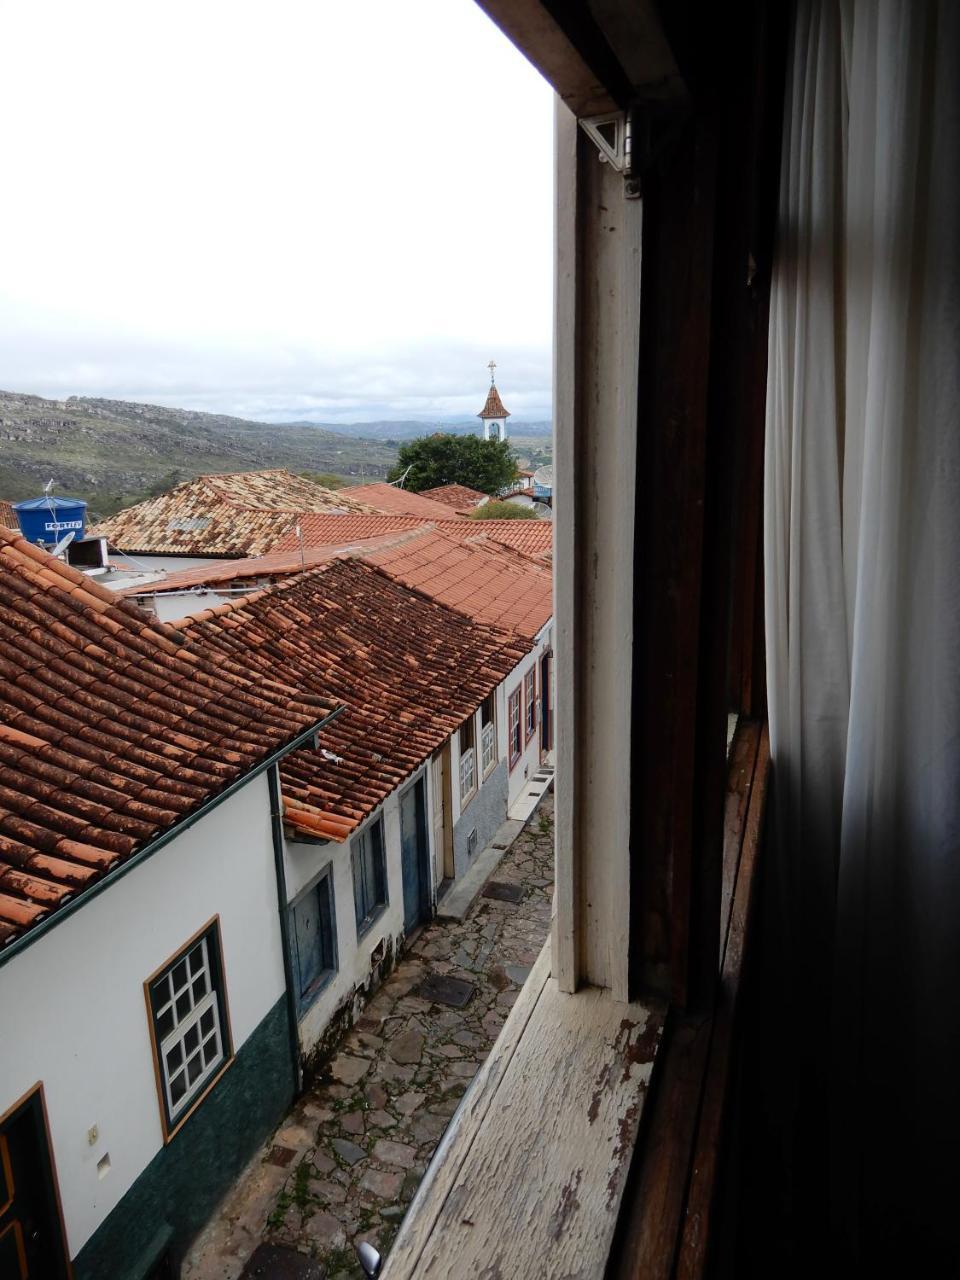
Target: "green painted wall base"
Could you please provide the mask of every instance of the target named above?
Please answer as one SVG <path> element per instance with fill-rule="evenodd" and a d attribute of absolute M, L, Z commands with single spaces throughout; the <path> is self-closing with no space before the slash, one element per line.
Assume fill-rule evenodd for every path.
<path fill-rule="evenodd" d="M 168 1247 L 176 1267 L 187 1245 L 208 1220 L 221 1198 L 261 1143 L 282 1118 L 294 1097 L 295 1087 L 290 1057 L 286 999 L 281 998 L 236 1054 L 233 1064 L 175 1137 L 158 1154 L 74 1260 L 74 1280 L 143 1280 Z"/>

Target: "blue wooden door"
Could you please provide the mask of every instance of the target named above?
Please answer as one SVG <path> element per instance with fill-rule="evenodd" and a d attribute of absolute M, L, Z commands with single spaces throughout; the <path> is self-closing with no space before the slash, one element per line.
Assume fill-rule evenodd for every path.
<path fill-rule="evenodd" d="M 403 793 L 400 800 L 400 817 L 405 931 L 409 932 L 427 918 L 429 902 L 429 888 L 423 778 L 421 778 Z"/>

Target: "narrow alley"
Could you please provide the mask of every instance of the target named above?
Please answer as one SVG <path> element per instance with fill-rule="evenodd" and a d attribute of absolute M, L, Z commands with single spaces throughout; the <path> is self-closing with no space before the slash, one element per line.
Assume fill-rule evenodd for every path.
<path fill-rule="evenodd" d="M 299 1099 L 286 1120 L 237 1183 L 195 1245 L 183 1268 L 183 1280 L 236 1280 L 274 1272 L 293 1277 L 359 1277 L 354 1246 L 367 1239 L 385 1255 L 451 1116 L 494 1042 L 519 991 L 549 932 L 553 883 L 553 794 L 546 794 L 461 923 L 434 922 L 423 931 L 367 1007 L 317 1082 Z"/>

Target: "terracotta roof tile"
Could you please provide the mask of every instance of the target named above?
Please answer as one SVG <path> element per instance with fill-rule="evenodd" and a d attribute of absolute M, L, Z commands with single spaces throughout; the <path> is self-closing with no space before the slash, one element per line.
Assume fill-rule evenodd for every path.
<path fill-rule="evenodd" d="M 467 519 L 425 522 L 415 517 L 313 515 L 309 514 L 298 520 L 306 547 L 325 547 L 391 532 L 432 527 L 452 537 L 471 540 L 483 538 L 506 545 L 534 559 L 548 560 L 552 555 L 553 525 L 551 520 L 528 519 L 486 520 Z M 299 546 L 295 533 L 289 532 L 279 539 L 271 550 L 277 553 L 294 550 Z"/>
<path fill-rule="evenodd" d="M 0 499 L 0 527 L 15 531 L 19 531 L 19 526 L 16 514 L 12 504 L 8 501 Z"/>
<path fill-rule="evenodd" d="M 477 416 L 483 419 L 500 418 L 511 416 L 504 406 L 498 391 L 495 385 L 491 385 L 484 407 Z"/>
<path fill-rule="evenodd" d="M 449 484 L 424 491 L 422 496 L 433 500 L 460 513 L 468 513 L 488 500 L 488 495 L 482 492 L 461 484 Z"/>
<path fill-rule="evenodd" d="M 344 704 L 347 709 L 320 734 L 318 749 L 303 749 L 286 757 L 280 768 L 286 819 L 293 827 L 334 840 L 343 839 L 454 732 L 529 651 L 529 644 L 426 599 L 362 560 L 332 560 L 327 566 L 297 575 L 268 591 L 220 606 L 211 617 L 189 620 L 190 644 L 212 662 L 242 663 L 249 674 L 285 680 L 307 693 L 315 690 Z"/>
<path fill-rule="evenodd" d="M 419 517 L 423 519 L 443 519 L 449 517 L 449 512 L 443 504 L 432 500 L 430 495 L 416 493 L 385 483 L 374 483 L 368 485 L 352 487 L 348 490 L 351 497 L 380 513 L 388 515 L 406 515 Z"/>
<path fill-rule="evenodd" d="M 271 580 L 325 564 L 331 559 L 392 544 L 397 540 L 417 536 L 421 526 L 415 521 L 412 526 L 399 532 L 324 546 L 305 546 L 302 553 L 297 543 L 295 549 L 236 560 L 220 560 L 171 572 L 148 583 L 136 583 L 118 590 L 117 596 L 142 598 L 161 593 L 186 591 L 249 582 L 251 591 L 260 579 L 263 585 L 269 585 Z M 351 517 L 333 517 L 349 524 Z"/>
<path fill-rule="evenodd" d="M 498 627 L 532 640 L 552 616 L 552 576 L 550 571 L 504 547 L 489 543 L 457 540 L 436 529 L 398 545 L 369 553 L 369 560 L 406 585 L 480 622 Z"/>
<path fill-rule="evenodd" d="M 295 526 L 300 513 L 362 513 L 371 510 L 346 492 L 327 489 L 284 469 L 205 476 L 184 483 L 162 495 L 126 509 L 95 527 L 91 533 L 106 537 L 111 546 L 134 555 L 178 554 L 194 556 L 238 556 L 262 554 Z"/>
<path fill-rule="evenodd" d="M 251 674 L 245 662 L 188 650 L 184 633 L 147 619 L 138 608 L 14 534 L 0 528 L 0 946 L 7 943 L 275 750 L 330 712 L 335 704 L 317 688 L 307 692 L 281 682 L 274 671 Z"/>

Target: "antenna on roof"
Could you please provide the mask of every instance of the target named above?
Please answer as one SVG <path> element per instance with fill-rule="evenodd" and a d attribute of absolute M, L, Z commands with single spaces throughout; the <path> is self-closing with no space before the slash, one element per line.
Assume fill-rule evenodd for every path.
<path fill-rule="evenodd" d="M 56 481 L 52 476 L 44 486 L 44 495 L 47 500 L 47 505 L 51 518 L 49 527 L 55 531 L 57 527 L 57 522 L 56 511 L 53 504 L 52 497 L 52 490 Z M 59 544 L 53 553 L 56 554 L 60 549 Z"/>
<path fill-rule="evenodd" d="M 56 557 L 60 555 L 74 539 L 76 536 L 76 530 L 70 530 L 51 550 L 51 555 Z"/>
<path fill-rule="evenodd" d="M 407 467 L 401 476 L 396 480 L 388 483 L 402 489 L 409 472 L 412 468 L 413 464 Z"/>
<path fill-rule="evenodd" d="M 301 572 L 305 571 L 304 539 L 301 527 L 299 523 L 295 526 L 295 531 L 298 539 L 300 556 Z"/>

